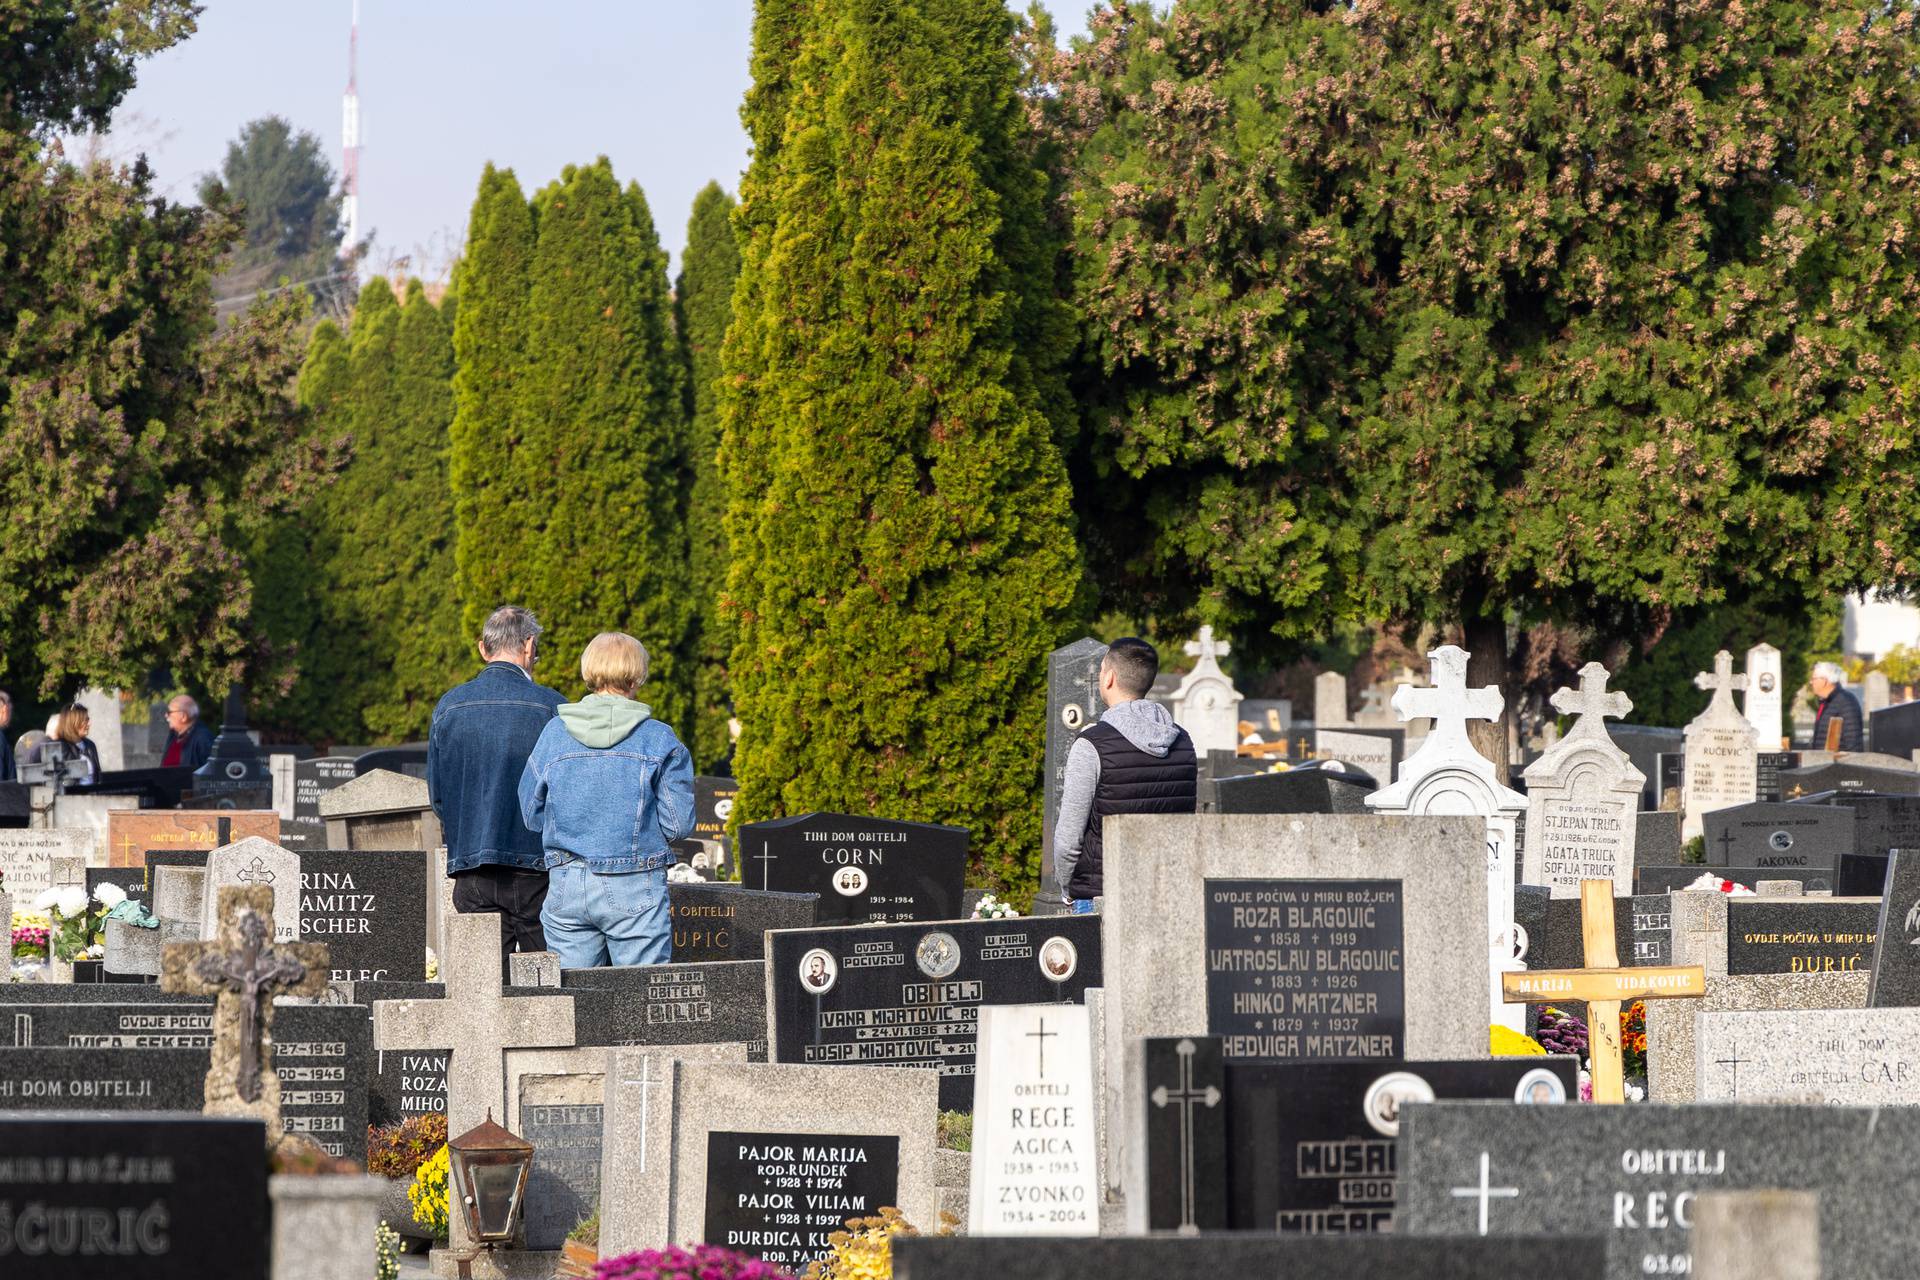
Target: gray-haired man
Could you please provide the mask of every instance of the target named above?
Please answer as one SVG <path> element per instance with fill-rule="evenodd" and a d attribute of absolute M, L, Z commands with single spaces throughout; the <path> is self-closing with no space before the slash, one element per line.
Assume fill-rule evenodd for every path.
<path fill-rule="evenodd" d="M 530 671 L 537 657 L 540 625 L 528 609 L 510 605 L 496 609 L 485 622 L 477 647 L 485 665 L 475 677 L 451 690 L 437 703 L 430 725 L 427 776 L 430 799 L 444 831 L 455 909 L 463 913 L 498 912 L 503 918 L 503 952 L 546 950 L 539 914 L 548 890 L 541 836 L 524 825 L 520 815 L 517 788 L 529 754 L 564 696 L 533 681 Z"/>
<path fill-rule="evenodd" d="M 1845 671 L 1837 664 L 1829 661 L 1815 664 L 1808 684 L 1818 703 L 1811 746 L 1813 750 L 1850 752 L 1864 750 L 1863 713 L 1858 699 L 1842 685 Z"/>

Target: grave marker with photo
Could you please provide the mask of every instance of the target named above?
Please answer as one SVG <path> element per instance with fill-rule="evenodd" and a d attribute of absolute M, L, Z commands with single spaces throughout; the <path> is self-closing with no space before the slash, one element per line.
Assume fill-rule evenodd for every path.
<path fill-rule="evenodd" d="M 755 889 L 819 894 L 818 918 L 822 923 L 948 920 L 959 917 L 969 834 L 964 828 L 830 813 L 810 813 L 742 826 L 738 850 L 744 884 Z"/>

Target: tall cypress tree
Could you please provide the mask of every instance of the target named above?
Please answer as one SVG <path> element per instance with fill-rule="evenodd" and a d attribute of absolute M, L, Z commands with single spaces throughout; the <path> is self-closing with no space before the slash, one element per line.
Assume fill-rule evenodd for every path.
<path fill-rule="evenodd" d="M 1009 270 L 1043 229 L 1041 182 L 1022 166 L 1010 16 L 999 0 L 936 0 L 910 7 L 879 0 L 821 0 L 791 70 L 781 127 L 762 121 L 744 198 L 750 212 L 734 329 L 728 340 L 723 414 L 731 557 L 729 597 L 739 616 L 731 670 L 743 732 L 736 758 L 743 819 L 817 808 L 956 822 L 971 828 L 978 872 L 1018 894 L 1037 882 L 1044 657 L 1068 620 L 1079 579 L 1065 472 L 1047 415 L 1062 351 L 1015 352 L 1049 330 L 1022 291 L 1050 286 Z"/>
<path fill-rule="evenodd" d="M 695 197 L 676 292 L 678 327 L 689 377 L 689 450 L 693 477 L 688 506 L 689 570 L 693 608 L 692 637 L 694 715 L 690 743 L 698 767 L 711 770 L 728 754 L 730 705 L 726 662 L 732 639 L 727 616 L 718 607 L 725 588 L 727 556 L 724 523 L 726 502 L 717 463 L 718 437 L 717 383 L 740 257 L 731 222 L 736 202 L 716 183 L 710 183 Z"/>
<path fill-rule="evenodd" d="M 465 254 L 456 272 L 456 291 L 461 301 L 453 321 L 455 414 L 449 434 L 449 477 L 453 500 L 457 586 L 464 635 L 475 638 L 486 615 L 500 604 L 517 602 L 510 597 L 515 561 L 529 536 L 526 523 L 537 516 L 530 508 L 534 477 L 525 473 L 539 465 L 522 450 L 517 398 L 525 347 L 534 229 L 530 206 L 513 172 L 486 166 L 471 213 Z"/>
<path fill-rule="evenodd" d="M 542 675 L 568 688 L 578 682 L 568 673 L 588 639 L 603 629 L 623 629 L 642 639 L 652 658 L 652 678 L 644 694 L 660 719 L 681 728 L 689 708 L 684 653 L 689 613 L 685 528 L 686 459 L 684 377 L 672 332 L 665 256 L 639 188 L 621 190 L 605 158 L 571 168 L 536 197 L 538 232 L 529 272 L 524 349 L 513 410 L 521 459 L 540 459 L 541 477 L 490 552 L 502 563 L 503 597 L 532 607 L 550 631 L 543 647 L 554 663 Z M 470 303 L 463 302 L 459 322 L 466 324 Z"/>

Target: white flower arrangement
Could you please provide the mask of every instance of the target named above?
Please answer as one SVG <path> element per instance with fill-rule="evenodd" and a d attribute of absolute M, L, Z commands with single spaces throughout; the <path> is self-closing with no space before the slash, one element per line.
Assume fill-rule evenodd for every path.
<path fill-rule="evenodd" d="M 34 909 L 55 915 L 64 920 L 71 920 L 79 917 L 87 911 L 88 895 L 83 887 L 71 885 L 50 887 L 35 898 Z"/>
<path fill-rule="evenodd" d="M 1015 918 L 1019 915 L 1010 904 L 999 901 L 993 894 L 986 894 L 976 903 L 971 918 L 991 920 Z"/>
<path fill-rule="evenodd" d="M 124 902 L 128 896 L 122 888 L 110 882 L 103 882 L 95 888 L 92 896 L 94 901 L 103 909 L 110 910 Z"/>

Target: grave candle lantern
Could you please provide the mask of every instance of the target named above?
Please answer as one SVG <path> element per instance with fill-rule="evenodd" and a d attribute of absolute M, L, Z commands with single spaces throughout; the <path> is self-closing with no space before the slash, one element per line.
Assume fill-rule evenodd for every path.
<path fill-rule="evenodd" d="M 535 1147 L 494 1122 L 489 1108 L 485 1122 L 448 1142 L 451 1187 L 471 1240 L 491 1246 L 511 1242 L 515 1232 Z"/>

